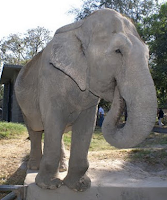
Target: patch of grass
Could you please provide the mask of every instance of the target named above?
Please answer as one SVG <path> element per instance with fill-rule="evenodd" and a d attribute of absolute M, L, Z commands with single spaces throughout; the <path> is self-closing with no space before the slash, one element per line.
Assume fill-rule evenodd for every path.
<path fill-rule="evenodd" d="M 113 147 L 109 144 L 108 144 L 104 138 L 103 133 L 102 135 L 101 129 L 97 128 L 96 129 L 92 137 L 92 138 L 89 150 L 91 151 L 95 151 L 110 150 L 115 149 L 115 147 Z M 71 131 L 67 133 L 64 133 L 64 141 L 66 149 L 70 150 L 71 142 Z"/>
<path fill-rule="evenodd" d="M 5 139 L 12 139 L 17 138 L 21 135 L 27 131 L 26 127 L 22 124 L 17 123 L 5 122 L 0 122 L 0 140 Z"/>
<path fill-rule="evenodd" d="M 66 149 L 69 150 L 70 150 L 71 144 L 71 131 L 67 133 L 64 133 L 63 138 L 65 146 Z"/>
<path fill-rule="evenodd" d="M 132 157 L 135 159 L 148 158 L 151 154 L 151 150 L 149 149 L 131 149 L 133 150 L 129 151 L 129 155 L 132 159 Z"/>
<path fill-rule="evenodd" d="M 142 149 L 145 148 L 149 148 L 154 147 L 160 145 L 167 145 L 167 134 L 152 132 L 154 133 L 150 133 L 150 135 L 140 144 L 135 148 L 133 149 L 132 153 L 135 153 L 141 151 L 141 156 L 144 156 L 144 154 L 148 153 Z M 112 150 L 116 150 L 116 148 L 107 143 L 103 136 L 103 135 L 100 128 L 96 128 L 92 137 L 92 138 L 89 150 L 92 151 Z M 69 150 L 71 145 L 71 132 L 64 134 L 64 140 L 66 148 Z"/>
<path fill-rule="evenodd" d="M 96 128 L 94 134 L 93 134 L 89 150 L 92 151 L 98 151 L 107 150 L 111 150 L 116 149 L 116 148 L 112 146 L 108 143 L 106 141 L 104 138 L 104 137 L 100 129 Z"/>
<path fill-rule="evenodd" d="M 100 128 L 96 128 L 92 137 L 91 143 L 90 146 L 89 151 L 96 151 L 96 152 L 100 151 L 115 150 L 114 152 L 121 155 L 124 154 L 127 159 L 136 160 L 145 160 L 149 162 L 153 162 L 153 160 L 158 159 L 156 158 L 166 160 L 167 156 L 167 134 L 152 132 L 141 144 L 134 148 L 130 149 L 129 149 L 127 153 L 125 148 L 125 152 L 118 150 L 114 147 L 107 143 L 103 136 L 103 135 Z M 0 140 L 5 139 L 9 139 L 18 138 L 22 136 L 27 130 L 25 126 L 21 124 L 16 123 L 0 122 Z M 70 150 L 71 144 L 71 132 L 69 132 L 64 134 L 64 141 L 66 149 Z"/>
<path fill-rule="evenodd" d="M 157 145 L 167 145 L 167 134 L 163 133 L 160 133 L 152 132 L 142 143 L 137 146 L 138 147 L 149 147 Z"/>
<path fill-rule="evenodd" d="M 134 161 L 138 161 L 147 163 L 152 165 L 159 164 L 164 164 L 162 165 L 167 166 L 167 149 L 163 148 L 165 149 L 159 149 L 153 148 L 155 149 L 151 148 L 153 149 L 149 148 L 151 149 L 133 149 L 129 152 L 128 156 L 128 160 Z"/>
<path fill-rule="evenodd" d="M 129 149 L 117 149 L 106 142 L 101 131 L 101 129 L 97 128 L 96 127 L 94 134 L 93 134 L 90 146 L 89 151 L 93 151 L 98 153 L 98 151 L 103 151 L 103 153 L 98 154 L 95 156 L 99 158 L 98 159 L 113 158 L 119 158 L 124 159 L 131 162 L 141 162 L 153 165 L 157 165 L 155 164 L 167 166 L 167 134 L 159 133 L 150 133 L 150 134 L 141 144 L 136 147 Z M 64 137 L 65 145 L 68 150 L 70 149 L 71 141 L 71 132 L 64 134 Z M 112 151 L 107 151 L 110 150 Z"/>

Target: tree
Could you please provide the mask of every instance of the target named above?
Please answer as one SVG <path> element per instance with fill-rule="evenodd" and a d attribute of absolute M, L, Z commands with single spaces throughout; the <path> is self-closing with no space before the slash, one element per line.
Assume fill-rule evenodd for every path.
<path fill-rule="evenodd" d="M 6 63 L 16 64 L 20 64 L 22 60 L 23 58 L 24 60 L 24 46 L 23 39 L 22 39 L 20 34 L 13 34 L 8 37 L 9 38 L 4 38 L 0 41 L 1 61 L 5 62 Z"/>
<path fill-rule="evenodd" d="M 0 61 L 5 63 L 16 64 L 24 64 L 28 61 L 39 52 L 43 49 L 50 40 L 50 31 L 42 27 L 38 27 L 34 29 L 30 29 L 24 34 L 12 34 L 5 38 L 3 38 L 0 42 Z"/>
<path fill-rule="evenodd" d="M 75 18 L 77 21 L 84 18 L 94 11 L 101 8 L 109 8 L 114 9 L 119 12 L 127 16 L 133 20 L 136 23 L 140 21 L 140 23 L 144 16 L 145 17 L 150 15 L 156 11 L 158 7 L 158 0 L 114 0 L 92 0 L 94 1 L 88 0 L 84 0 L 83 3 L 82 7 L 81 9 L 75 8 L 68 12 L 75 15 Z"/>
<path fill-rule="evenodd" d="M 35 29 L 29 29 L 25 35 L 24 40 L 24 42 L 26 46 L 26 51 L 27 49 L 26 53 L 27 57 L 31 59 L 32 58 L 45 47 L 47 43 L 51 40 L 50 33 L 50 31 L 42 27 L 38 27 Z"/>
<path fill-rule="evenodd" d="M 167 44 L 167 2 L 160 7 L 160 8 L 157 14 L 154 14 L 149 17 L 145 19 L 145 24 L 142 32 L 144 40 L 146 41 L 149 46 L 150 50 L 150 61 L 151 71 L 156 87 L 158 100 L 161 105 L 167 104 Z"/>

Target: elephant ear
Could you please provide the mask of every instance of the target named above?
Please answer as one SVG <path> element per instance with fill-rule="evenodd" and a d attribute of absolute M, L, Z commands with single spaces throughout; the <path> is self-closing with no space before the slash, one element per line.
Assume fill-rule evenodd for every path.
<path fill-rule="evenodd" d="M 80 29 L 79 31 L 81 24 L 82 26 L 82 20 L 81 22 L 72 24 L 67 26 L 63 27 L 56 32 L 53 39 L 52 44 L 51 54 L 50 63 L 55 67 L 62 71 L 67 75 L 71 77 L 77 84 L 82 91 L 86 90 L 87 69 L 87 64 L 83 48 L 82 41 L 79 35 Z"/>

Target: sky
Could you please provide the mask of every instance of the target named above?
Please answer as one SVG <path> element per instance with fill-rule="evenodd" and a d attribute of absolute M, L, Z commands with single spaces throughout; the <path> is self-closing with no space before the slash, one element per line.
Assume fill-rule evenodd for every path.
<path fill-rule="evenodd" d="M 49 30 L 54 34 L 55 31 L 62 26 L 73 22 L 74 20 L 74 16 L 72 15 L 67 14 L 67 13 L 71 8 L 75 7 L 79 8 L 82 4 L 82 0 L 61 0 L 63 1 L 57 0 L 1 0 L 0 5 L 1 9 L 0 10 L 0 39 L 1 39 L 10 35 L 11 34 L 24 33 L 29 29 L 33 29 L 37 27 L 38 26 L 43 27 Z"/>
<path fill-rule="evenodd" d="M 0 39 L 1 39 L 10 35 L 10 34 L 25 33 L 28 29 L 32 29 L 37 28 L 37 26 L 43 27 L 49 30 L 50 31 L 52 31 L 52 35 L 54 35 L 55 31 L 59 28 L 74 21 L 74 16 L 72 15 L 67 14 L 70 9 L 74 7 L 76 8 L 80 8 L 82 4 L 82 0 L 26 0 L 1 0 L 0 5 Z M 159 0 L 159 2 L 163 2 L 165 0 Z"/>

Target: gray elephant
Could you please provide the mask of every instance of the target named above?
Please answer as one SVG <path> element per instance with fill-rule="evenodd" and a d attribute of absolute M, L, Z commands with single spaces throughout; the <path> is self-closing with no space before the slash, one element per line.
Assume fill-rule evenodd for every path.
<path fill-rule="evenodd" d="M 100 97 L 112 103 L 111 109 L 103 122 L 102 131 L 107 141 L 112 145 L 121 148 L 133 147 L 142 141 L 151 131 L 155 121 L 157 106 L 156 94 L 153 82 L 148 67 L 148 48 L 140 38 L 133 24 L 125 17 L 113 10 L 107 9 L 103 9 L 95 12 L 83 20 L 63 27 L 57 30 L 51 42 L 47 45 L 45 49 L 33 58 L 28 64 L 23 67 L 18 76 L 15 87 L 16 97 L 24 115 L 31 141 L 31 156 L 30 166 L 36 167 L 40 164 L 39 172 L 36 178 L 36 184 L 43 188 L 55 189 L 63 184 L 76 191 L 83 191 L 90 187 L 91 182 L 88 176 L 85 174 L 89 166 L 87 158 L 88 151 L 92 135 L 95 125 L 97 107 Z M 58 177 L 58 168 L 61 155 L 61 145 L 62 135 L 68 127 L 72 127 L 72 141 L 67 175 L 62 181 Z M 128 116 L 125 126 L 122 128 L 118 128 L 117 124 L 123 108 L 124 104 L 126 104 Z M 43 156 L 41 160 L 41 133 L 45 131 Z"/>

